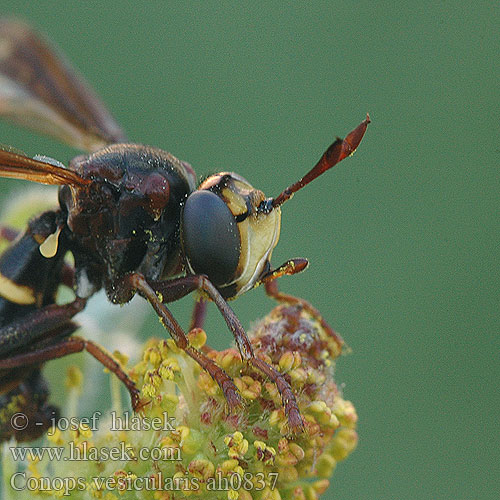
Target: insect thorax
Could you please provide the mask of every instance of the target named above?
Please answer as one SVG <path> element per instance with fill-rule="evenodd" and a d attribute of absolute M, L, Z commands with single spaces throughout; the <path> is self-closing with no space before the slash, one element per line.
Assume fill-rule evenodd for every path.
<path fill-rule="evenodd" d="M 62 186 L 59 197 L 61 208 L 67 215 L 68 236 L 77 269 L 85 267 L 87 272 L 86 279 L 90 279 L 98 288 L 106 281 L 111 281 L 130 272 L 139 271 L 149 279 L 160 279 L 177 267 L 179 256 L 179 223 L 181 208 L 187 196 L 194 188 L 194 174 L 190 167 L 168 153 L 161 150 L 139 145 L 117 144 L 108 147 L 88 156 L 77 157 L 70 164 L 70 168 L 93 182 L 87 188 Z"/>

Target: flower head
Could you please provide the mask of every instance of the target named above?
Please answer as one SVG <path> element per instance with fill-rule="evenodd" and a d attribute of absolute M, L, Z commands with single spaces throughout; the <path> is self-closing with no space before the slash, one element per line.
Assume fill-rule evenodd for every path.
<path fill-rule="evenodd" d="M 50 434 L 50 443 L 62 446 L 66 459 L 51 460 L 46 457 L 31 461 L 27 474 L 32 477 L 77 478 L 70 492 L 71 498 L 129 499 L 144 498 L 163 500 L 188 498 L 243 500 L 316 499 L 328 488 L 330 477 L 337 463 L 347 457 L 357 444 L 356 413 L 352 404 L 343 398 L 333 378 L 333 363 L 339 353 L 337 343 L 322 329 L 320 324 L 298 307 L 282 305 L 276 308 L 253 328 L 249 335 L 257 356 L 271 364 L 285 376 L 295 393 L 305 426 L 304 434 L 290 434 L 279 392 L 273 383 L 244 363 L 234 348 L 219 352 L 205 347 L 206 335 L 201 329 L 190 333 L 190 344 L 204 351 L 232 377 L 243 398 L 244 406 L 236 413 L 228 414 L 224 397 L 217 384 L 171 340 L 149 340 L 144 347 L 141 360 L 127 370 L 140 389 L 145 403 L 140 414 L 112 415 L 95 430 L 83 425 L 64 431 L 54 429 Z M 64 493 L 64 483 L 43 492 L 40 488 L 30 493 L 48 495 L 56 498 Z"/>

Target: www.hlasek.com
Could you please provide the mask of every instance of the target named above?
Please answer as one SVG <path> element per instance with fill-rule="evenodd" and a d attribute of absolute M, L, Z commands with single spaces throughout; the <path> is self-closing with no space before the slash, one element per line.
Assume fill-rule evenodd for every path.
<path fill-rule="evenodd" d="M 22 461 L 29 460 L 38 462 L 44 459 L 51 461 L 97 461 L 101 462 L 110 460 L 111 461 L 151 460 L 156 461 L 182 461 L 181 449 L 178 447 L 149 447 L 139 448 L 137 451 L 125 442 L 119 442 L 118 446 L 110 447 L 101 447 L 90 446 L 88 441 L 77 444 L 71 440 L 67 446 L 54 447 L 50 446 L 42 447 L 9 447 L 13 461 Z"/>
<path fill-rule="evenodd" d="M 130 475 L 119 477 L 92 477 L 90 482 L 96 491 L 116 491 L 120 492 L 131 491 L 186 491 L 197 492 L 202 487 L 200 479 L 196 477 L 164 477 L 160 471 L 156 476 L 140 477 Z M 41 492 L 55 490 L 61 492 L 65 496 L 70 496 L 72 491 L 83 491 L 88 489 L 89 483 L 87 479 L 82 477 L 30 477 L 24 472 L 17 472 L 11 476 L 10 485 L 14 491 L 34 491 Z M 207 479 L 204 483 L 207 491 L 227 491 L 232 490 L 261 491 L 268 487 L 274 491 L 278 477 L 278 473 L 236 474 L 227 477 L 223 477 L 220 471 L 214 477 Z"/>

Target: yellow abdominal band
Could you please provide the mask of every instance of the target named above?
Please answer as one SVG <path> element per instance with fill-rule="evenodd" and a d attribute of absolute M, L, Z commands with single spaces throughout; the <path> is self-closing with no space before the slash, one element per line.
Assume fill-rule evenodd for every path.
<path fill-rule="evenodd" d="M 0 296 L 6 299 L 11 302 L 21 305 L 28 305 L 36 303 L 35 293 L 30 287 L 16 284 L 15 282 L 4 276 L 0 273 Z"/>

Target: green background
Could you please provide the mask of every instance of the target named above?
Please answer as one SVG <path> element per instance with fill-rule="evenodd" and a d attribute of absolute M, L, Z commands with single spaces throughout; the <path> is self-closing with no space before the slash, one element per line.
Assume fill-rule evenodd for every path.
<path fill-rule="evenodd" d="M 199 174 L 234 169 L 271 196 L 308 171 L 336 135 L 344 136 L 370 112 L 373 122 L 356 155 L 301 192 L 283 208 L 282 238 L 272 260 L 276 265 L 295 255 L 308 257 L 312 264 L 305 274 L 282 280 L 282 289 L 311 300 L 344 337 L 354 352 L 339 361 L 336 377 L 359 412 L 360 446 L 346 462 L 339 464 L 326 499 L 497 499 L 500 478 L 498 270 L 498 114 L 499 44 L 494 32 L 499 13 L 493 2 L 406 2 L 340 1 L 297 3 L 265 2 L 243 7 L 231 2 L 119 2 L 15 1 L 2 1 L 1 12 L 25 18 L 49 35 L 93 85 L 133 140 L 161 147 L 190 162 Z M 46 154 L 67 162 L 76 152 L 43 137 L 0 122 L 0 141 L 33 154 Z M 262 290 L 255 290 L 233 304 L 245 326 L 272 307 Z M 228 347 L 231 338 L 213 309 L 207 330 L 212 344 Z M 192 301 L 186 299 L 172 308 L 185 324 Z M 2 181 L 2 201 L 9 189 L 24 189 L 22 182 Z M 151 311 L 151 332 L 163 335 Z"/>

